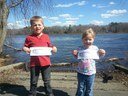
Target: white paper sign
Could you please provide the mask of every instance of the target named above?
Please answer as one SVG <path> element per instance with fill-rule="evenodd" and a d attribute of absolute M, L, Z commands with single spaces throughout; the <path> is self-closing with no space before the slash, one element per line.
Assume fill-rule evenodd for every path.
<path fill-rule="evenodd" d="M 89 49 L 85 49 L 87 50 L 80 50 L 78 53 L 78 59 L 99 59 L 98 50 L 93 49 L 95 50 Z"/>
<path fill-rule="evenodd" d="M 30 51 L 30 56 L 39 56 L 52 55 L 52 51 L 51 53 L 52 49 L 53 48 L 47 47 L 30 47 L 31 53 Z"/>

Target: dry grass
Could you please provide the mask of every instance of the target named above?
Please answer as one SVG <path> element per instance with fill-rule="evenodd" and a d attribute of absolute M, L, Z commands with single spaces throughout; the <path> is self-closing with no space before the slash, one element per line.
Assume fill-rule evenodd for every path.
<path fill-rule="evenodd" d="M 0 72 L 0 78 L 1 76 L 0 81 L 0 83 L 7 83 L 14 84 L 18 84 L 20 79 L 18 75 L 21 74 L 22 70 L 14 69 L 10 69 L 12 70 L 8 70 Z"/>
<path fill-rule="evenodd" d="M 0 67 L 3 66 L 4 66 L 5 59 L 4 58 L 0 58 Z"/>
<path fill-rule="evenodd" d="M 0 74 L 0 81 L 1 85 L 3 83 L 15 84 L 18 84 L 20 80 L 19 76 L 17 75 L 21 75 L 21 73 L 23 69 L 11 68 L 13 69 L 5 70 L 1 71 Z M 9 56 L 0 56 L 0 67 L 9 65 L 9 64 L 13 62 L 13 59 Z"/>
<path fill-rule="evenodd" d="M 124 73 L 124 72 L 117 70 L 113 72 L 112 73 L 112 74 L 115 80 L 116 80 L 120 82 L 124 85 L 128 87 L 128 74 Z"/>
<path fill-rule="evenodd" d="M 5 56 L 4 58 L 4 56 L 0 56 L 0 67 L 8 65 L 14 61 L 14 59 L 9 56 Z"/>
<path fill-rule="evenodd" d="M 128 74 L 123 72 L 119 70 L 115 70 L 108 72 L 104 72 L 106 75 L 111 76 L 112 76 L 114 81 L 117 81 L 121 83 L 127 87 L 128 87 Z M 103 78 L 103 73 L 101 72 L 97 72 L 96 76 L 99 78 Z"/>

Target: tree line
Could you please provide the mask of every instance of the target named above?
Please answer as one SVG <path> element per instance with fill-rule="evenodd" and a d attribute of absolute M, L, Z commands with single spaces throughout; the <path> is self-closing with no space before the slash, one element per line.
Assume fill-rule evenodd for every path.
<path fill-rule="evenodd" d="M 121 23 L 113 22 L 107 25 L 97 26 L 99 25 L 75 25 L 63 26 L 59 26 L 45 27 L 44 32 L 48 34 L 78 34 L 84 32 L 84 30 L 85 30 L 91 27 L 96 33 L 128 33 L 128 23 Z M 8 33 L 7 31 L 8 34 L 20 35 L 27 34 L 25 35 L 31 34 L 31 30 L 30 27 L 24 27 L 26 28 L 16 29 L 8 29 Z"/>

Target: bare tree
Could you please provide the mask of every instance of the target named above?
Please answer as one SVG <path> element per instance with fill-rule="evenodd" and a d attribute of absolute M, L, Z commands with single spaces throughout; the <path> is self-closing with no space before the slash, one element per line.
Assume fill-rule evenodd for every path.
<path fill-rule="evenodd" d="M 37 15 L 42 13 L 43 14 L 45 12 L 49 12 L 47 11 L 51 10 L 52 6 L 52 0 L 0 0 L 0 53 L 2 53 L 2 48 L 4 43 L 5 37 L 6 39 L 7 27 L 7 20 L 9 16 L 9 14 L 12 14 L 18 18 L 18 17 L 22 17 L 23 18 L 24 16 L 24 19 L 28 18 L 33 15 Z"/>

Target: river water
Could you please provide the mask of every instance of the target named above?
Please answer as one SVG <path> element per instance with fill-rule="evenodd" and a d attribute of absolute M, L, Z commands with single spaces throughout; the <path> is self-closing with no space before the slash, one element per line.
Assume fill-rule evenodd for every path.
<path fill-rule="evenodd" d="M 58 49 L 58 52 L 55 54 L 51 55 L 51 59 L 52 63 L 70 63 L 78 61 L 73 57 L 72 52 L 73 49 L 75 49 L 82 44 L 81 39 L 81 34 L 72 34 L 74 35 L 68 34 L 61 34 L 57 35 L 50 35 L 51 41 Z M 102 48 L 106 50 L 106 56 L 103 58 L 101 59 L 106 59 L 115 57 L 118 58 L 128 58 L 128 34 L 98 34 L 95 39 L 94 45 L 96 45 L 100 48 Z M 5 47 L 4 49 L 4 53 L 9 54 L 15 58 L 15 62 L 25 62 L 29 61 L 29 55 L 24 52 L 18 51 L 20 52 L 15 51 L 12 49 Z M 7 43 L 11 41 L 11 45 L 17 48 L 21 48 L 20 49 L 24 46 L 23 45 L 26 35 L 16 35 L 10 38 L 9 36 L 6 40 L 5 43 Z"/>

